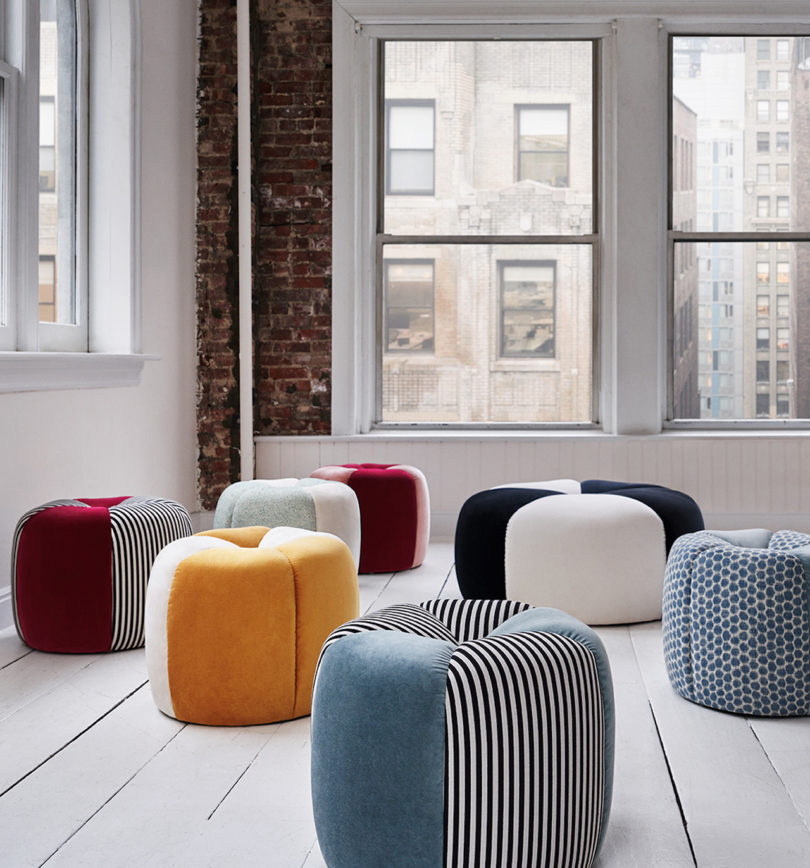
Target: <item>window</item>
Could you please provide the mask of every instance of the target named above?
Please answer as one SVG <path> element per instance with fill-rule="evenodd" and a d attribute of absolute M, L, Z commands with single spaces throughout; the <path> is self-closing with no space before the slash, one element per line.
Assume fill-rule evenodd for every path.
<path fill-rule="evenodd" d="M 789 164 L 785 163 L 777 163 L 775 167 L 775 179 L 777 183 L 788 183 L 790 179 Z"/>
<path fill-rule="evenodd" d="M 384 40 L 381 46 L 386 174 L 374 251 L 382 284 L 378 303 L 384 343 L 375 375 L 374 424 L 382 426 L 413 423 L 473 425 L 530 423 L 585 424 L 592 422 L 593 188 L 593 41 Z M 578 71 L 563 84 L 553 71 L 553 64 Z M 448 77 L 444 72 L 450 63 L 461 65 L 467 76 Z M 551 104 L 537 99 L 552 88 L 562 101 Z M 507 155 L 515 151 L 517 137 L 518 179 Z M 448 166 L 433 185 L 434 166 Z M 420 201 L 401 194 L 432 193 Z M 576 141 L 568 131 L 576 126 L 581 132 Z"/>
<path fill-rule="evenodd" d="M 766 90 L 770 89 L 770 71 L 766 69 L 757 71 L 757 88 L 760 90 Z"/>
<path fill-rule="evenodd" d="M 757 262 L 756 273 L 757 284 L 762 285 L 768 285 L 770 281 L 770 262 Z"/>
<path fill-rule="evenodd" d="M 790 416 L 790 400 L 788 395 L 784 394 L 777 394 L 776 399 L 776 415 L 779 417 L 785 417 Z"/>
<path fill-rule="evenodd" d="M 767 417 L 770 412 L 770 397 L 768 393 L 758 393 L 756 396 L 756 415 L 759 417 Z"/>
<path fill-rule="evenodd" d="M 766 351 L 770 349 L 770 331 L 768 327 L 758 327 L 756 330 L 756 351 Z"/>
<path fill-rule="evenodd" d="M 771 55 L 771 39 L 758 39 L 756 45 L 756 52 L 757 60 L 769 60 Z"/>
<path fill-rule="evenodd" d="M 786 294 L 778 294 L 776 298 L 776 313 L 777 317 L 786 317 L 790 315 L 790 296 Z"/>
<path fill-rule="evenodd" d="M 770 182 L 770 164 L 766 163 L 757 164 L 756 173 L 757 184 L 766 184 Z"/>
<path fill-rule="evenodd" d="M 785 131 L 777 131 L 775 134 L 775 152 L 781 154 L 786 154 L 789 150 L 789 132 Z"/>
<path fill-rule="evenodd" d="M 789 101 L 785 100 L 776 100 L 776 122 L 789 122 Z"/>
<path fill-rule="evenodd" d="M 756 306 L 757 316 L 767 317 L 769 315 L 770 301 L 770 296 L 759 294 L 756 299 Z"/>
<path fill-rule="evenodd" d="M 776 73 L 776 89 L 780 91 L 786 91 L 790 89 L 790 73 L 786 70 L 778 70 Z"/>
<path fill-rule="evenodd" d="M 138 233 L 137 102 L 137 15 L 134 5 L 107 0 L 5 0 L 0 5 L 0 149 L 0 161 L 7 174 L 0 180 L 0 205 L 5 212 L 13 201 L 13 219 L 6 219 L 0 239 L 0 391 L 9 391 L 135 384 L 145 359 L 139 355 L 136 242 Z"/>
<path fill-rule="evenodd" d="M 386 352 L 432 352 L 434 348 L 434 262 L 429 260 L 385 260 L 385 271 L 386 327 L 387 333 Z"/>
<path fill-rule="evenodd" d="M 757 151 L 759 153 L 770 153 L 770 134 L 767 132 L 758 132 L 756 137 Z"/>
<path fill-rule="evenodd" d="M 786 383 L 790 378 L 790 361 L 781 359 L 776 361 L 776 378 L 778 383 Z"/>
<path fill-rule="evenodd" d="M 756 217 L 770 217 L 770 196 L 757 196 L 757 206 Z"/>
<path fill-rule="evenodd" d="M 770 119 L 770 100 L 757 100 L 757 121 L 762 122 L 768 122 Z"/>
<path fill-rule="evenodd" d="M 786 262 L 779 262 L 777 265 L 777 284 L 783 287 L 790 282 L 790 263 Z"/>
<path fill-rule="evenodd" d="M 767 360 L 756 360 L 756 379 L 758 383 L 767 383 L 770 379 L 770 362 Z"/>
<path fill-rule="evenodd" d="M 788 351 L 790 342 L 790 329 L 786 327 L 778 327 L 776 330 L 776 347 L 777 351 Z"/>
<path fill-rule="evenodd" d="M 542 105 L 538 106 L 524 105 L 515 107 L 518 149 L 517 164 L 517 180 L 534 180 L 556 187 L 568 187 L 569 118 L 570 105 Z"/>
<path fill-rule="evenodd" d="M 787 39 L 777 39 L 776 44 L 776 61 L 788 61 L 790 58 L 790 41 Z"/>
<path fill-rule="evenodd" d="M 776 217 L 790 217 L 790 205 L 788 196 L 776 196 Z"/>
<path fill-rule="evenodd" d="M 386 104 L 387 116 L 386 131 L 387 137 L 386 160 L 386 193 L 390 195 L 434 195 L 434 102 L 430 100 L 388 100 Z"/>
<path fill-rule="evenodd" d="M 501 324 L 500 353 L 502 357 L 555 357 L 554 309 L 555 289 L 555 262 L 524 263 L 518 262 L 507 263 L 503 262 L 499 264 L 501 292 Z"/>
<path fill-rule="evenodd" d="M 39 192 L 54 192 L 56 188 L 56 122 L 55 103 L 53 95 L 45 96 L 40 95 L 40 105 L 39 128 L 40 133 L 39 156 Z"/>

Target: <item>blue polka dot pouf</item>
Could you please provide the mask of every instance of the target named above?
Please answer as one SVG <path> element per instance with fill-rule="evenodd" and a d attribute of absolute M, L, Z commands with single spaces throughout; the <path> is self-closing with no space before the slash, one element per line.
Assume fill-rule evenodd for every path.
<path fill-rule="evenodd" d="M 676 691 L 689 700 L 718 710 L 764 716 L 793 716 L 810 714 L 810 536 L 799 532 L 754 529 L 737 531 L 704 531 L 681 536 L 672 547 L 666 567 L 662 624 L 665 660 L 669 678 Z"/>

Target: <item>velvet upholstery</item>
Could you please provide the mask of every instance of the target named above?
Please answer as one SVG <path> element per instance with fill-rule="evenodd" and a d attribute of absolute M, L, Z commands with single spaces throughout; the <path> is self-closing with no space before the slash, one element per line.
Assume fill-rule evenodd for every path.
<path fill-rule="evenodd" d="M 313 478 L 343 482 L 355 492 L 359 503 L 361 524 L 361 544 L 359 571 L 363 573 L 384 572 L 410 569 L 422 563 L 426 553 L 430 529 L 430 507 L 427 481 L 421 471 L 414 467 L 406 465 L 363 463 L 364 464 L 326 465 L 313 472 Z"/>
<path fill-rule="evenodd" d="M 341 626 L 326 640 L 316 674 L 312 718 L 312 797 L 319 844 L 329 868 L 433 868 L 463 865 L 475 868 L 541 864 L 539 852 L 555 853 L 548 863 L 580 868 L 592 865 L 602 843 L 609 816 L 613 771 L 614 709 L 610 668 L 602 643 L 594 632 L 564 612 L 505 601 L 442 600 L 392 606 Z M 471 858 L 469 853 L 487 853 L 486 858 Z"/>
<path fill-rule="evenodd" d="M 283 526 L 334 534 L 344 541 L 351 551 L 356 563 L 359 563 L 361 536 L 360 510 L 357 497 L 350 487 L 338 481 L 307 478 L 288 478 L 251 480 L 233 483 L 224 490 L 218 500 L 214 517 L 214 529 L 264 526 L 269 528 Z"/>
<path fill-rule="evenodd" d="M 537 605 L 551 605 L 566 609 L 589 623 L 620 623 L 660 617 L 660 598 L 666 554 L 680 534 L 701 530 L 704 526 L 701 512 L 696 502 L 684 493 L 658 485 L 597 480 L 554 479 L 546 481 L 504 485 L 474 494 L 461 506 L 455 536 L 455 557 L 457 578 L 462 594 L 469 599 L 502 598 L 524 599 Z M 562 545 L 562 539 L 555 539 L 549 523 L 547 534 L 538 526 L 535 540 L 530 526 L 512 538 L 525 541 L 525 551 L 534 550 L 530 558 L 511 558 L 536 578 L 538 593 L 516 598 L 509 589 L 507 548 L 508 528 L 524 509 L 542 522 L 571 513 L 570 522 L 576 519 L 574 503 L 589 504 L 596 495 L 627 498 L 646 508 L 635 510 L 639 517 L 638 544 L 627 550 L 637 574 L 643 569 L 644 550 L 657 552 L 648 565 L 655 585 L 640 584 L 646 600 L 636 599 L 635 585 L 628 588 L 617 587 L 615 604 L 596 612 L 590 607 L 578 609 L 567 604 L 567 597 L 543 596 L 544 575 L 546 567 L 540 539 L 552 547 Z M 594 571 L 593 563 L 601 558 L 589 536 L 588 520 L 584 508 L 579 533 L 572 525 L 567 543 L 572 558 L 582 558 L 583 587 L 571 591 L 586 601 L 592 586 L 599 590 L 615 576 L 622 577 L 622 551 L 612 552 L 610 525 L 614 521 L 606 502 L 603 513 L 593 532 L 604 539 L 607 546 L 602 555 L 605 570 Z M 559 555 L 560 573 L 550 582 L 560 588 L 566 584 L 565 554 Z M 649 512 L 657 517 L 661 540 L 660 552 L 649 520 Z M 631 594 L 625 612 L 620 611 L 619 598 L 624 590 Z M 625 544 L 635 539 L 629 516 L 625 528 Z M 571 581 L 576 581 L 576 560 L 570 562 Z M 520 575 L 517 584 L 524 587 L 529 578 Z M 546 505 L 531 505 L 543 499 L 550 500 Z M 575 498 L 571 503 L 562 503 L 565 497 Z"/>
<path fill-rule="evenodd" d="M 153 560 L 165 544 L 192 533 L 191 517 L 181 504 L 161 498 L 139 497 L 117 497 L 52 501 L 28 511 L 17 524 L 12 547 L 12 596 L 16 627 L 21 638 L 32 647 L 42 651 L 72 653 L 92 653 L 141 647 L 144 641 L 143 625 L 146 585 Z"/>
<path fill-rule="evenodd" d="M 180 720 L 211 725 L 235 725 L 267 723 L 309 714 L 314 670 L 323 641 L 335 627 L 358 614 L 357 570 L 347 545 L 332 534 L 280 527 L 220 529 L 179 541 L 163 549 L 154 564 L 147 597 L 146 658 L 153 698 L 161 711 Z"/>

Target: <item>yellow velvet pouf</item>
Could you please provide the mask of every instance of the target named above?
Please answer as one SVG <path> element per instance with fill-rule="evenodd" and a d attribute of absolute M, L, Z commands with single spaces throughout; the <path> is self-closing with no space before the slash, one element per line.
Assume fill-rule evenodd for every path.
<path fill-rule="evenodd" d="M 330 534 L 290 528 L 245 527 L 210 531 L 173 542 L 160 552 L 151 571 L 146 600 L 146 661 L 153 697 L 161 712 L 183 721 L 214 725 L 260 724 L 296 718 L 310 713 L 313 675 L 323 641 L 335 627 L 358 616 L 357 567 L 345 542 Z"/>

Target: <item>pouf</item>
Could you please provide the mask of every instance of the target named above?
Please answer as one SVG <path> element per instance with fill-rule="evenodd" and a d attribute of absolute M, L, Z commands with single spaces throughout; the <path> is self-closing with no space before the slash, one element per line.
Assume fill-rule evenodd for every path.
<path fill-rule="evenodd" d="M 418 469 L 409 465 L 365 463 L 361 464 L 327 465 L 312 473 L 312 477 L 344 482 L 356 493 L 360 508 L 361 526 L 361 547 L 359 571 L 365 573 L 406 570 L 420 565 L 425 558 L 430 531 L 430 507 L 428 486 L 424 474 Z"/>
<path fill-rule="evenodd" d="M 234 483 L 226 488 L 218 499 L 214 517 L 214 528 L 261 526 L 267 527 L 288 526 L 335 534 L 348 545 L 357 564 L 360 556 L 360 511 L 356 495 L 348 486 L 334 482 L 312 479 L 281 478 L 254 480 Z"/>
<path fill-rule="evenodd" d="M 193 532 L 189 511 L 175 501 L 153 497 L 119 497 L 54 500 L 27 512 L 17 524 L 12 545 L 11 585 L 15 625 L 22 640 L 32 648 L 50 652 L 91 653 L 137 648 L 144 644 L 144 601 L 150 569 L 157 554 L 166 544 Z"/>
<path fill-rule="evenodd" d="M 507 598 L 560 608 L 590 624 L 630 623 L 660 618 L 664 568 L 669 549 L 681 534 L 704 529 L 703 518 L 697 503 L 685 493 L 657 485 L 588 480 L 580 483 L 570 478 L 497 487 L 474 494 L 463 504 L 457 523 L 455 539 L 455 567 L 460 590 L 465 598 Z"/>
<path fill-rule="evenodd" d="M 561 865 L 576 868 L 593 864 L 606 830 L 612 791 L 614 727 L 613 692 L 607 656 L 597 634 L 571 616 L 552 609 L 534 609 L 518 602 L 445 599 L 390 607 L 342 626 L 327 639 L 318 666 L 313 697 L 311 782 L 315 823 L 321 851 L 329 868 L 414 868 Z"/>
<path fill-rule="evenodd" d="M 170 544 L 159 553 L 152 570 L 146 603 L 146 662 L 154 702 L 163 713 L 183 721 L 210 725 L 239 725 L 267 723 L 299 717 L 310 713 L 313 676 L 320 648 L 332 629 L 358 615 L 358 573 L 347 545 L 335 535 L 295 528 L 250 527 L 208 531 Z"/>
<path fill-rule="evenodd" d="M 671 549 L 666 570 L 662 624 L 666 669 L 674 689 L 685 698 L 713 709 L 752 715 L 779 716 L 807 715 L 810 708 L 810 536 L 799 532 L 752 529 L 737 531 L 707 531 L 682 536 Z"/>

